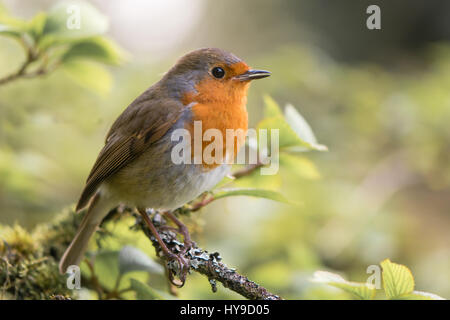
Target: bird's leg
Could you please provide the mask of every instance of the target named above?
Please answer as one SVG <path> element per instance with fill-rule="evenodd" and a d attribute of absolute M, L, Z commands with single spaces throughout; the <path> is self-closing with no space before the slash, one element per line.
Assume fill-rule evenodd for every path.
<path fill-rule="evenodd" d="M 178 255 L 177 255 L 170 251 L 164 242 L 161 238 L 157 230 L 153 224 L 151 220 L 144 209 L 138 207 L 138 211 L 144 219 L 150 231 L 156 239 L 160 246 L 164 254 L 168 260 L 177 261 L 180 269 L 179 276 L 182 283 L 181 284 L 174 282 L 173 273 L 169 269 L 169 276 L 171 283 L 178 287 L 181 287 L 185 284 L 186 276 L 190 268 L 190 263 L 185 259 Z"/>
<path fill-rule="evenodd" d="M 190 250 L 193 245 L 193 242 L 190 237 L 189 231 L 185 224 L 182 223 L 172 212 L 168 211 L 164 213 L 169 219 L 173 221 L 178 228 L 178 232 L 182 235 L 183 235 L 184 243 L 184 249 L 181 251 L 184 253 Z"/>
<path fill-rule="evenodd" d="M 165 225 L 161 226 L 159 226 L 158 229 L 164 231 L 170 231 L 174 233 L 179 233 L 179 230 L 177 228 Z"/>
<path fill-rule="evenodd" d="M 160 236 L 156 229 L 151 220 L 144 209 L 138 209 L 138 211 L 144 219 L 145 222 L 149 229 L 160 245 L 163 252 L 168 258 L 172 258 L 175 259 L 176 255 L 170 251 Z"/>

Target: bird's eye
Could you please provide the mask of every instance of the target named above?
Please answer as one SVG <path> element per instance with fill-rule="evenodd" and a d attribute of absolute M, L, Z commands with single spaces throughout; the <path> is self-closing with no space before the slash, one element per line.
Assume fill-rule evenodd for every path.
<path fill-rule="evenodd" d="M 220 67 L 214 67 L 211 72 L 214 77 L 219 79 L 224 77 L 225 73 L 224 69 Z"/>

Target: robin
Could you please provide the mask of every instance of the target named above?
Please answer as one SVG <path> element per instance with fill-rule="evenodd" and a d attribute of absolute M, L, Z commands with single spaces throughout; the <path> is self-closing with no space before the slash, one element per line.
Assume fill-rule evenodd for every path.
<path fill-rule="evenodd" d="M 210 129 L 217 129 L 224 133 L 228 129 L 247 131 L 248 114 L 246 109 L 247 93 L 251 80 L 268 77 L 271 72 L 251 69 L 246 63 L 231 53 L 215 48 L 206 48 L 196 50 L 185 55 L 165 74 L 161 80 L 149 88 L 133 101 L 117 119 L 107 134 L 106 141 L 91 171 L 76 207 L 77 212 L 87 207 L 87 211 L 73 240 L 65 252 L 59 264 L 60 272 L 64 274 L 69 266 L 79 264 L 87 248 L 88 241 L 109 211 L 121 203 L 137 208 L 152 233 L 158 241 L 167 259 L 177 261 L 182 269 L 189 269 L 180 258 L 169 250 L 161 239 L 146 212 L 145 208 L 153 208 L 165 213 L 168 218 L 176 224 L 188 247 L 190 240 L 186 227 L 179 221 L 171 211 L 180 207 L 214 186 L 228 173 L 229 163 L 207 164 L 201 162 L 175 164 L 171 157 L 172 149 L 176 143 L 170 138 L 175 129 L 185 129 L 192 133 L 195 121 L 201 121 L 203 131 Z M 242 145 L 242 141 L 238 141 L 236 152 Z"/>

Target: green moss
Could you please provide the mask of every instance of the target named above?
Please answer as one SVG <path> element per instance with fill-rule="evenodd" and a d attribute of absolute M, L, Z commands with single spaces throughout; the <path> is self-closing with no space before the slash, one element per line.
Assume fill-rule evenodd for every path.
<path fill-rule="evenodd" d="M 3 241 L 0 245 L 0 253 L 4 254 L 8 248 L 14 248 L 15 253 L 17 254 L 26 256 L 36 251 L 36 245 L 31 235 L 27 231 L 17 224 L 12 227 L 8 226 L 0 227 L 0 237 Z"/>
<path fill-rule="evenodd" d="M 83 214 L 76 214 L 71 210 L 67 210 L 50 223 L 38 226 L 31 234 L 18 225 L 12 227 L 0 226 L 0 299 L 67 299 L 72 297 L 72 291 L 66 288 L 66 276 L 59 274 L 58 267 L 59 259 L 74 235 Z"/>

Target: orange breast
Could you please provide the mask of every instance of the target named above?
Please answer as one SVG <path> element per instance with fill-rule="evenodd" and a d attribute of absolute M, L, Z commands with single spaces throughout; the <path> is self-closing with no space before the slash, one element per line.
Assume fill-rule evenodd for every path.
<path fill-rule="evenodd" d="M 211 129 L 216 129 L 220 131 L 223 138 L 222 151 L 223 159 L 217 163 L 207 163 L 203 157 L 202 163 L 205 169 L 212 169 L 225 162 L 227 156 L 232 152 L 235 158 L 239 149 L 245 142 L 245 136 L 248 126 L 248 116 L 246 108 L 248 84 L 237 81 L 219 81 L 209 78 L 200 82 L 196 87 L 197 93 L 189 93 L 184 96 L 183 103 L 188 104 L 194 102 L 195 104 L 192 108 L 193 117 L 192 122 L 185 126 L 190 131 L 192 139 L 192 158 L 195 154 L 194 145 L 194 121 L 201 121 L 202 127 L 202 137 L 206 130 Z M 227 145 L 226 139 L 227 135 L 227 129 L 231 129 L 235 130 L 241 129 L 241 134 L 233 137 L 233 150 L 227 149 Z M 213 138 L 212 141 L 203 141 L 201 150 L 203 155 L 206 147 L 210 146 L 208 150 L 211 150 L 211 143 L 216 143 Z M 211 155 L 215 156 L 214 150 Z M 228 146 L 231 145 L 229 140 Z"/>

